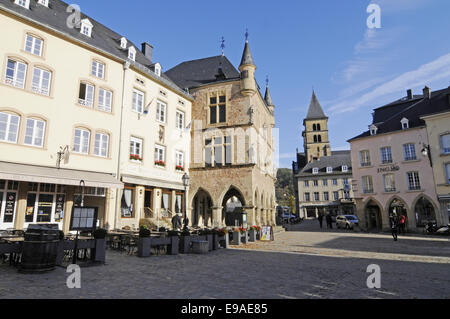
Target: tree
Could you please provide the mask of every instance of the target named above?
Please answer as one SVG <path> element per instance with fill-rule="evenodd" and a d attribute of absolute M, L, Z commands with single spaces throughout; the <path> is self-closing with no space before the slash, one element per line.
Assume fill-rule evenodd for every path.
<path fill-rule="evenodd" d="M 295 205 L 295 199 L 294 192 L 293 179 L 292 170 L 287 168 L 278 169 L 277 176 L 277 181 L 275 185 L 276 191 L 276 195 L 277 203 L 281 206 L 288 206 L 294 209 Z M 292 197 L 294 198 L 294 205 L 291 205 Z"/>

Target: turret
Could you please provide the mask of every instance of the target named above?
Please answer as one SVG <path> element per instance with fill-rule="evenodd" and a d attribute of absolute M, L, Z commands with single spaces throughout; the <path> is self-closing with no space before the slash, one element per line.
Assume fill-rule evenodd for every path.
<path fill-rule="evenodd" d="M 248 32 L 245 37 L 247 37 L 242 58 L 241 63 L 239 67 L 241 74 L 241 94 L 245 96 L 251 96 L 255 94 L 257 90 L 255 78 L 255 73 L 256 67 L 253 60 L 248 41 Z"/>
<path fill-rule="evenodd" d="M 274 109 L 275 107 L 272 100 L 269 87 L 269 81 L 267 77 L 266 84 L 266 90 L 264 99 L 266 103 L 266 104 L 271 112 L 274 113 Z"/>

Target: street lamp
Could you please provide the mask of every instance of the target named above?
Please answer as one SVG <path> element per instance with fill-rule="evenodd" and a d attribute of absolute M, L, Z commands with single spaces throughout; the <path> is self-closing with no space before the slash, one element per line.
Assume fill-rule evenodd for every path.
<path fill-rule="evenodd" d="M 433 164 L 431 154 L 431 150 L 430 145 L 423 144 L 423 148 L 421 152 L 424 157 L 428 157 L 429 158 L 431 167 L 433 167 Z"/>
<path fill-rule="evenodd" d="M 189 186 L 190 177 L 189 176 L 186 172 L 183 177 L 182 176 L 183 183 L 185 190 L 184 202 L 185 206 L 184 211 L 184 217 L 186 221 L 187 215 L 187 189 Z"/>

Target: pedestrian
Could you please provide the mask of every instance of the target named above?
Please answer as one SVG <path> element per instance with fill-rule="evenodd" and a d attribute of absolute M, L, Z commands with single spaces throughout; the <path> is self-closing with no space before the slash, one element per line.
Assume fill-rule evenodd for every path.
<path fill-rule="evenodd" d="M 320 226 L 321 230 L 323 227 L 323 217 L 324 217 L 322 213 L 320 211 L 319 214 L 318 219 Z"/>
<path fill-rule="evenodd" d="M 392 235 L 394 239 L 394 241 L 398 241 L 398 234 L 399 220 L 396 213 L 393 213 L 390 217 L 390 224 L 392 232 Z"/>
<path fill-rule="evenodd" d="M 407 216 L 403 215 L 400 217 L 399 224 L 399 233 L 401 234 L 405 234 L 406 232 L 406 217 Z"/>
<path fill-rule="evenodd" d="M 332 219 L 331 214 L 328 214 L 326 217 L 327 227 L 328 229 L 332 229 Z"/>

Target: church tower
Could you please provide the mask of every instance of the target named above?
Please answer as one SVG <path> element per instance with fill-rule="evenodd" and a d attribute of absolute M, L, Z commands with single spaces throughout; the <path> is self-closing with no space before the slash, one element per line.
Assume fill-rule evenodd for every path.
<path fill-rule="evenodd" d="M 243 54 L 239 68 L 241 75 L 241 94 L 245 96 L 253 96 L 257 92 L 255 76 L 256 67 L 253 60 L 249 45 L 248 38 L 248 33 L 246 33 L 246 41 Z"/>
<path fill-rule="evenodd" d="M 313 92 L 307 116 L 304 120 L 303 124 L 305 128 L 303 134 L 305 155 L 308 163 L 321 158 L 322 157 L 331 155 L 331 150 L 328 133 L 328 118 L 325 114 L 318 100 L 314 91 Z"/>

